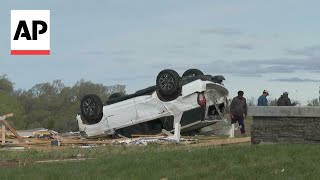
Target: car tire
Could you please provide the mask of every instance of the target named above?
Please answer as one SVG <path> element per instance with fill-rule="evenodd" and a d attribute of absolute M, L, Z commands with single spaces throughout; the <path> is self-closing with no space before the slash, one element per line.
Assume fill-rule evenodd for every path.
<path fill-rule="evenodd" d="M 198 69 L 188 69 L 188 70 L 184 72 L 182 76 L 183 78 L 188 77 L 192 77 L 202 75 L 204 75 L 204 73 Z"/>
<path fill-rule="evenodd" d="M 181 78 L 177 72 L 173 70 L 169 69 L 164 69 L 166 70 L 162 70 L 158 75 L 156 80 L 156 84 L 158 96 L 161 100 L 165 100 L 168 101 L 172 100 L 176 98 L 180 95 L 181 91 L 181 89 L 180 82 Z"/>
<path fill-rule="evenodd" d="M 81 110 L 81 117 L 83 117 L 88 124 L 94 124 L 100 122 L 101 118 L 102 120 L 103 112 L 103 105 L 101 100 L 97 95 L 93 94 L 87 94 L 89 95 L 85 95 L 81 100 L 80 108 Z"/>

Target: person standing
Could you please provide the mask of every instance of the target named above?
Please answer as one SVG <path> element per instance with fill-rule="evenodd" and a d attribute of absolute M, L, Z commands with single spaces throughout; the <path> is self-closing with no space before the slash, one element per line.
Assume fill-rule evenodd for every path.
<path fill-rule="evenodd" d="M 247 114 L 247 106 L 246 99 L 243 97 L 244 93 L 243 91 L 238 91 L 238 96 L 233 98 L 232 102 L 231 102 L 230 106 L 231 124 L 233 128 L 235 126 L 233 125 L 237 122 L 239 123 L 241 134 L 245 134 L 245 130 L 244 119 L 246 118 Z"/>
<path fill-rule="evenodd" d="M 295 103 L 291 103 L 291 101 L 289 97 L 288 96 L 288 92 L 284 92 L 278 100 L 277 102 L 277 106 L 294 106 L 298 104 Z"/>
<path fill-rule="evenodd" d="M 258 106 L 268 106 L 268 102 L 267 98 L 266 98 L 269 94 L 267 90 L 264 90 L 262 95 L 258 98 Z"/>

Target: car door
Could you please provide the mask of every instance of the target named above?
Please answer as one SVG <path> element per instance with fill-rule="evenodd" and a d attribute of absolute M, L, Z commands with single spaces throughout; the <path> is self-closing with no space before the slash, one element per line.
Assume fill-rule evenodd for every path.
<path fill-rule="evenodd" d="M 150 95 L 146 95 L 142 96 L 139 96 L 135 98 L 135 102 L 137 111 L 137 116 L 136 123 L 143 122 L 150 120 L 156 119 L 160 117 L 166 116 L 169 113 L 163 104 L 157 99 Z"/>
<path fill-rule="evenodd" d="M 132 125 L 137 118 L 137 114 L 134 97 L 126 100 L 109 105 L 105 106 L 104 112 L 105 112 L 107 118 L 107 122 L 108 122 L 110 128 L 114 129 L 118 129 L 124 127 L 126 127 Z"/>

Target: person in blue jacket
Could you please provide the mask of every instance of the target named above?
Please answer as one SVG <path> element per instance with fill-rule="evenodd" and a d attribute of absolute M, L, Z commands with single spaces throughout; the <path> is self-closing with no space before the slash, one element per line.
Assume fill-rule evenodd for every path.
<path fill-rule="evenodd" d="M 258 98 L 258 106 L 268 106 L 268 102 L 267 98 L 266 98 L 269 94 L 267 90 L 264 90 L 262 95 Z"/>

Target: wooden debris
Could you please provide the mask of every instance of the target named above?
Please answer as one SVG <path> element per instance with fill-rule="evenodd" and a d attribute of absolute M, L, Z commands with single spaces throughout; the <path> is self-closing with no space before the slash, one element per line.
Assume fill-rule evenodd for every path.
<path fill-rule="evenodd" d="M 149 137 L 162 136 L 167 135 L 162 133 L 161 134 L 149 135 L 136 134 L 132 134 L 131 137 Z"/>
<path fill-rule="evenodd" d="M 170 132 L 164 129 L 162 129 L 162 133 L 168 136 L 172 136 L 174 135 Z"/>
<path fill-rule="evenodd" d="M 3 120 L 0 121 L 15 135 L 20 142 L 24 142 L 23 138 L 16 132 L 8 122 L 3 119 Z"/>
<path fill-rule="evenodd" d="M 84 140 L 86 141 L 80 140 L 74 140 L 70 141 L 66 140 L 62 140 L 61 143 L 62 147 L 64 145 L 71 145 L 75 144 L 73 145 L 82 144 L 89 144 L 104 145 L 111 145 L 115 143 L 111 140 L 107 141 L 92 141 Z"/>
<path fill-rule="evenodd" d="M 10 113 L 2 116 L 0 116 L 0 120 L 4 120 L 9 117 L 12 117 L 13 115 L 13 113 Z"/>
<path fill-rule="evenodd" d="M 63 135 L 59 136 L 57 132 L 45 129 L 41 129 L 34 131 L 27 130 L 25 131 L 19 131 L 22 132 L 23 136 L 27 135 L 32 138 L 27 138 L 23 139 L 12 127 L 5 119 L 14 115 L 12 114 L 8 114 L 0 117 L 0 122 L 3 123 L 1 132 L 2 136 L 1 141 L 3 147 L 15 149 L 28 149 L 30 148 L 38 150 L 59 150 L 71 147 L 86 148 L 90 148 L 99 146 L 114 145 L 137 145 L 141 144 L 145 145 L 148 143 L 155 143 L 163 145 L 172 144 L 177 142 L 169 138 L 174 135 L 168 131 L 163 130 L 161 134 L 151 135 L 132 134 L 133 138 L 129 138 L 119 135 L 123 138 L 115 139 L 85 139 L 81 138 L 80 133 L 68 133 L 71 135 Z M 218 137 L 214 136 L 191 136 L 186 137 L 182 137 L 179 144 L 194 147 L 201 147 L 222 145 L 242 143 L 251 142 L 251 137 L 235 138 L 228 138 L 222 139 Z M 59 142 L 59 145 L 57 146 L 52 145 L 52 140 Z M 16 139 L 6 140 L 6 137 L 11 137 Z M 30 132 L 34 136 L 29 136 Z M 9 131 L 5 132 L 7 127 Z M 11 142 L 9 144 L 5 142 Z M 18 139 L 19 141 L 15 140 Z"/>
<path fill-rule="evenodd" d="M 6 139 L 5 141 L 6 131 L 4 123 L 2 126 L 2 137 L 1 142 L 2 140 L 2 146 L 5 145 Z"/>
<path fill-rule="evenodd" d="M 213 146 L 224 145 L 233 144 L 246 143 L 251 141 L 251 137 L 244 137 L 240 138 L 231 138 L 219 139 L 215 139 L 202 142 L 200 140 L 200 142 L 196 144 L 192 144 L 189 146 L 196 147 L 200 147 Z"/>
<path fill-rule="evenodd" d="M 35 161 L 35 163 L 48 163 L 63 162 L 78 161 L 89 160 L 93 160 L 97 158 L 75 158 L 73 159 L 63 159 L 53 160 L 49 160 Z"/>
<path fill-rule="evenodd" d="M 20 142 L 24 142 L 23 138 L 16 132 L 14 128 L 12 128 L 12 127 L 5 119 L 9 117 L 11 117 L 14 115 L 11 113 L 9 114 L 5 114 L 7 115 L 0 116 L 0 121 L 2 124 L 2 145 L 5 145 L 6 128 L 8 128 L 15 136 L 16 137 L 17 137 Z"/>

